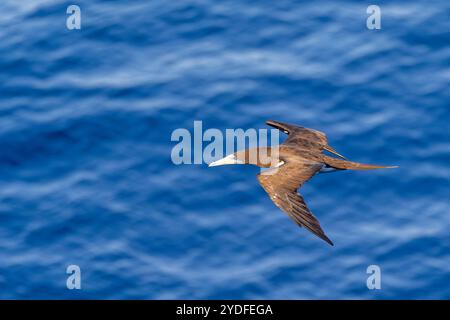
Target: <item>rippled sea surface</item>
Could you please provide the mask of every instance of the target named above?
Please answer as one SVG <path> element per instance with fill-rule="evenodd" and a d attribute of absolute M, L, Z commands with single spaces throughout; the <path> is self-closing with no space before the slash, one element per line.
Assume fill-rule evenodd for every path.
<path fill-rule="evenodd" d="M 357 1 L 159 1 L 74 1 L 81 9 L 81 30 L 66 29 L 67 1 L 28 1 L 2 0 L 0 10 L 0 298 L 126 299 L 225 298 L 264 299 L 349 299 L 450 298 L 450 3 L 446 1 L 378 1 L 382 13 L 381 30 L 366 29 L 367 5 Z M 193 129 L 193 120 L 203 120 L 203 128 L 265 128 L 265 119 L 285 121 L 325 131 L 332 146 L 352 160 L 369 163 L 399 165 L 400 169 L 318 175 L 303 187 L 301 192 L 334 244 L 334 248 L 297 226 L 271 202 L 255 178 L 258 168 L 249 166 L 174 165 L 171 160 L 171 132 L 178 128 Z M 66 289 L 66 267 L 72 263 L 81 267 L 82 290 Z M 381 266 L 382 290 L 369 290 L 366 285 L 368 265 Z"/>

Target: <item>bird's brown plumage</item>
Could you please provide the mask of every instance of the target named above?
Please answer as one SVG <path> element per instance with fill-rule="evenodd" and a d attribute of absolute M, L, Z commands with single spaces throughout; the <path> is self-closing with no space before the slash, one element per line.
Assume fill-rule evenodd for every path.
<path fill-rule="evenodd" d="M 318 163 L 310 163 L 290 161 L 278 168 L 274 168 L 257 175 L 257 179 L 261 185 L 268 194 L 272 201 L 281 209 L 287 213 L 289 217 L 299 225 L 304 227 L 328 243 L 333 245 L 332 241 L 327 237 L 321 227 L 319 222 L 309 209 L 301 196 L 296 192 L 299 188 L 322 168 L 322 165 Z"/>
<path fill-rule="evenodd" d="M 318 220 L 308 208 L 302 196 L 297 193 L 300 187 L 317 173 L 323 170 L 362 170 L 388 168 L 392 167 L 363 164 L 349 161 L 328 145 L 327 137 L 323 132 L 276 121 L 270 120 L 265 122 L 289 135 L 282 145 L 274 147 L 264 147 L 242 150 L 210 164 L 211 165 L 234 164 L 238 163 L 245 164 L 252 164 L 270 169 L 257 175 L 257 179 L 275 205 L 287 213 L 290 218 L 300 226 L 307 229 L 331 245 L 334 243 L 327 237 Z M 343 159 L 339 159 L 324 154 L 325 150 Z"/>
<path fill-rule="evenodd" d="M 303 148 L 307 148 L 313 150 L 317 150 L 321 152 L 325 150 L 341 158 L 346 159 L 344 157 L 335 151 L 332 147 L 328 145 L 327 137 L 324 133 L 317 130 L 307 128 L 289 124 L 278 122 L 273 120 L 269 120 L 265 123 L 280 130 L 287 134 L 288 134 L 288 138 L 284 141 L 283 145 L 290 145 L 296 147 L 302 146 Z"/>
<path fill-rule="evenodd" d="M 257 175 L 258 181 L 267 193 L 276 206 L 287 213 L 290 218 L 295 221 L 298 225 L 307 229 L 331 245 L 334 244 L 326 235 L 317 219 L 308 208 L 302 196 L 297 193 L 298 189 L 306 182 L 325 167 L 329 167 L 339 170 L 353 169 L 355 170 L 389 168 L 384 166 L 367 165 L 339 159 L 322 154 L 324 150 L 328 151 L 344 159 L 346 159 L 339 154 L 332 148 L 329 145 L 325 134 L 319 131 L 275 121 L 269 119 L 266 123 L 288 134 L 288 138 L 278 148 L 278 152 L 279 160 L 285 164 Z"/>

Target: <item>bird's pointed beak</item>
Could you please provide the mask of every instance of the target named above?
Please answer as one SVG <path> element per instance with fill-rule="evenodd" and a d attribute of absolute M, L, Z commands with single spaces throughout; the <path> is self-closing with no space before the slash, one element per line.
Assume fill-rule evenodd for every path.
<path fill-rule="evenodd" d="M 325 150 L 333 154 L 334 154 L 343 159 L 347 159 L 346 158 L 337 152 L 331 147 L 329 146 L 325 146 L 324 149 Z"/>
<path fill-rule="evenodd" d="M 231 154 L 227 156 L 226 157 L 216 161 L 212 162 L 208 165 L 209 167 L 225 165 L 238 164 L 242 164 L 244 163 L 240 160 L 236 159 L 235 155 L 233 154 Z"/>

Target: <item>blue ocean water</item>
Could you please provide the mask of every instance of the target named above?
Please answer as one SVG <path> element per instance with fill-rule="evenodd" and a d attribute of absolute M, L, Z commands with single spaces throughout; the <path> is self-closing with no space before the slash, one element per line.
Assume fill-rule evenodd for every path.
<path fill-rule="evenodd" d="M 28 1 L 2 0 L 0 10 L 0 299 L 177 299 L 267 299 L 450 299 L 450 137 L 450 3 L 446 1 L 378 1 L 382 15 L 380 31 L 366 29 L 367 3 L 356 1 L 247 1 L 243 0 L 123 1 Z M 264 128 L 267 119 L 291 122 L 326 132 L 331 145 L 351 160 L 368 163 L 399 165 L 400 169 L 317 175 L 300 191 L 336 246 L 332 247 L 296 225 L 271 202 L 255 179 L 258 168 L 246 166 L 173 165 L 170 155 L 175 143 L 169 139 L 176 128 L 192 129 L 194 120 L 202 120 L 204 128 Z M 81 30 L 66 29 L 66 9 L 71 3 L 81 7 Z M 82 290 L 66 289 L 66 267 L 73 264 L 80 266 Z M 366 285 L 368 265 L 378 265 L 382 271 L 381 290 L 369 290 Z"/>

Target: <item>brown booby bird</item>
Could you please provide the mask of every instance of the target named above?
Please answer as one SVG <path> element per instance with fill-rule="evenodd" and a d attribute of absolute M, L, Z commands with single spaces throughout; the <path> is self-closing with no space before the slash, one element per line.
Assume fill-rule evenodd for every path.
<path fill-rule="evenodd" d="M 308 208 L 302 196 L 296 192 L 300 187 L 317 173 L 341 170 L 365 170 L 387 168 L 395 168 L 395 166 L 386 166 L 363 164 L 349 161 L 328 145 L 326 136 L 323 132 L 294 125 L 269 120 L 265 123 L 288 134 L 288 138 L 280 146 L 255 148 L 238 151 L 208 165 L 215 166 L 233 164 L 250 164 L 269 169 L 257 175 L 257 179 L 276 206 L 287 213 L 290 218 L 301 227 L 304 227 L 331 245 L 334 243 L 326 236 L 317 219 Z M 341 158 L 340 159 L 323 154 L 324 150 L 329 152 Z"/>

